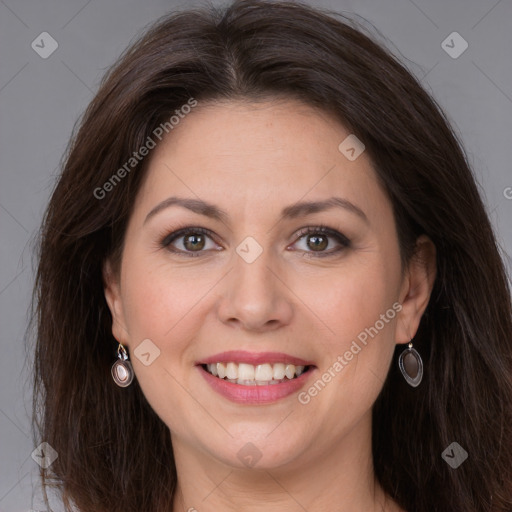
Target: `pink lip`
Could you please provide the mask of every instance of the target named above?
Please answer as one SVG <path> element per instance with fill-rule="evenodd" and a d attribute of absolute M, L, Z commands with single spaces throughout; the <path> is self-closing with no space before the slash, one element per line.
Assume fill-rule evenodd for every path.
<path fill-rule="evenodd" d="M 267 363 L 287 363 L 302 366 L 314 366 L 314 362 L 307 361 L 284 353 L 274 352 L 264 352 L 258 353 L 243 351 L 227 351 L 211 356 L 196 363 L 197 365 L 206 364 L 211 364 L 219 362 L 228 363 L 228 362 L 243 363 L 255 365 Z"/>
<path fill-rule="evenodd" d="M 313 368 L 294 379 L 277 384 L 261 386 L 257 385 L 251 386 L 247 386 L 228 382 L 212 375 L 199 365 L 198 368 L 201 373 L 209 385 L 217 392 L 226 398 L 234 402 L 250 405 L 271 403 L 297 392 L 300 388 L 304 386 L 314 370 Z M 215 360 L 221 362 L 217 359 Z"/>

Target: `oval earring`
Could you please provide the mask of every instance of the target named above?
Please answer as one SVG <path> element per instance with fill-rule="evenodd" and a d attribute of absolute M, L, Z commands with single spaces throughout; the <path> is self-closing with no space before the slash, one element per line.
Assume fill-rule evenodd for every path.
<path fill-rule="evenodd" d="M 127 352 L 123 345 L 119 342 L 118 351 L 118 359 L 112 366 L 111 371 L 112 377 L 115 383 L 119 386 L 124 388 L 130 385 L 134 377 L 134 373 L 132 365 L 129 360 Z"/>
<path fill-rule="evenodd" d="M 413 348 L 412 339 L 409 343 L 408 348 L 401 353 L 398 360 L 399 367 L 407 383 L 413 387 L 417 387 L 421 383 L 423 375 L 423 363 L 420 354 Z"/>

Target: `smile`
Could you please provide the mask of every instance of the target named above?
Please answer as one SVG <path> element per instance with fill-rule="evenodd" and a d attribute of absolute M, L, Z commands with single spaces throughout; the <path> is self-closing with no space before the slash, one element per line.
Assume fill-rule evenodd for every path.
<path fill-rule="evenodd" d="M 218 362 L 202 365 L 203 369 L 213 376 L 231 383 L 246 386 L 257 386 L 276 385 L 291 380 L 295 379 L 305 372 L 309 370 L 309 366 L 280 363 L 267 363 L 255 365 L 244 363 L 227 362 L 229 363 Z"/>

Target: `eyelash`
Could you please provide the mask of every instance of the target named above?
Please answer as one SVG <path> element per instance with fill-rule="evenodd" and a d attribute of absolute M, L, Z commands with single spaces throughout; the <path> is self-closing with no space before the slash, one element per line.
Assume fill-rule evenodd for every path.
<path fill-rule="evenodd" d="M 320 234 L 327 235 L 336 239 L 341 246 L 328 252 L 303 251 L 305 257 L 319 258 L 337 255 L 341 251 L 351 246 L 351 241 L 342 234 L 335 230 L 324 225 L 317 226 L 309 226 L 300 230 L 297 234 L 297 241 L 309 234 Z M 188 234 L 203 234 L 214 240 L 213 232 L 205 228 L 189 226 L 178 229 L 172 233 L 166 235 L 161 239 L 160 246 L 169 250 L 170 252 L 187 257 L 199 257 L 204 251 L 196 251 L 197 255 L 192 251 L 185 251 L 177 249 L 173 249 L 169 248 L 172 242 Z"/>

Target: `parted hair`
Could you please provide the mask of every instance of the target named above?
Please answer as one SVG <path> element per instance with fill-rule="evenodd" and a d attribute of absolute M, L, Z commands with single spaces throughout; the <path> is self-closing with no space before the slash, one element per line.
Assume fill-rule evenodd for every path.
<path fill-rule="evenodd" d="M 40 476 L 46 500 L 46 489 L 57 489 L 68 512 L 75 507 L 84 512 L 162 512 L 171 510 L 177 478 L 169 429 L 150 407 L 136 379 L 128 389 L 115 386 L 110 373 L 119 346 L 112 334 L 112 318 L 104 296 L 102 268 L 108 258 L 118 270 L 127 223 L 148 162 L 144 159 L 100 200 L 94 195 L 172 113 L 193 98 L 200 103 L 218 99 L 256 100 L 272 98 L 297 99 L 334 116 L 364 143 L 379 181 L 392 204 L 404 267 L 412 258 L 416 238 L 425 233 L 436 245 L 437 274 L 430 300 L 419 327 L 414 345 L 423 358 L 425 373 L 420 387 L 410 388 L 394 363 L 373 408 L 372 446 L 375 475 L 385 491 L 407 512 L 510 512 L 512 508 L 512 320 L 510 290 L 500 251 L 465 151 L 442 109 L 403 63 L 355 21 L 334 12 L 313 8 L 301 2 L 246 0 L 219 7 L 211 5 L 170 13 L 148 28 L 110 68 L 73 133 L 37 239 L 37 269 L 28 339 L 34 344 L 33 401 L 33 442 L 49 442 L 59 456 Z M 444 461 L 441 454 L 454 440 L 468 452 L 468 459 L 455 470 Z M 395 361 L 404 346 L 396 346 Z"/>

